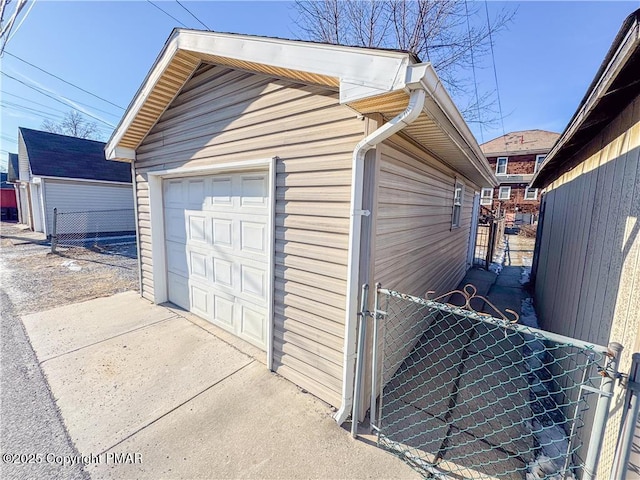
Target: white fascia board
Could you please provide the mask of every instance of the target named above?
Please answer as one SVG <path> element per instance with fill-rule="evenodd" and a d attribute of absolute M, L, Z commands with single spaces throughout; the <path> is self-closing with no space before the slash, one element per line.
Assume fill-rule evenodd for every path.
<path fill-rule="evenodd" d="M 279 39 L 176 29 L 172 34 L 108 142 L 105 149 L 108 159 L 118 159 L 115 149 L 158 81 L 176 53 L 180 50 L 188 51 L 196 55 L 200 54 L 218 56 L 280 68 L 300 71 L 337 78 L 341 81 L 340 102 L 345 103 L 368 97 L 387 93 L 404 87 L 406 70 L 411 58 L 405 53 L 353 47 L 349 47 Z"/>
<path fill-rule="evenodd" d="M 416 83 L 420 83 L 430 96 L 425 105 L 425 112 L 435 120 L 466 157 L 487 184 L 482 186 L 497 186 L 499 182 L 490 168 L 483 153 L 464 119 L 441 82 L 430 63 L 411 65 L 407 74 L 407 88 L 415 88 Z"/>
<path fill-rule="evenodd" d="M 136 153 L 134 149 L 118 146 L 116 145 L 112 147 L 108 146 L 105 149 L 105 157 L 107 160 L 120 161 L 130 163 L 134 161 L 136 157 Z"/>
<path fill-rule="evenodd" d="M 409 55 L 405 53 L 289 40 L 197 31 L 180 31 L 176 38 L 177 48 L 200 54 L 219 56 L 286 69 L 295 70 L 337 78 L 344 82 L 350 91 L 353 86 L 360 86 L 366 89 L 373 89 L 379 94 L 384 93 L 400 88 L 404 80 L 404 73 L 409 62 Z"/>
<path fill-rule="evenodd" d="M 126 186 L 130 186 L 133 184 L 130 182 L 110 181 L 106 180 L 89 179 L 79 178 L 63 177 L 49 176 L 45 176 L 41 175 L 37 177 L 34 177 L 32 183 L 40 183 L 40 179 L 47 179 L 55 181 L 81 182 L 85 183 L 110 184 Z"/>

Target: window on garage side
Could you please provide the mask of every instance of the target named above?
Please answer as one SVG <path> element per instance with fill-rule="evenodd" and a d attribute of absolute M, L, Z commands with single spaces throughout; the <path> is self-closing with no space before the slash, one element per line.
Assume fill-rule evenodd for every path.
<path fill-rule="evenodd" d="M 491 205 L 493 200 L 494 189 L 492 188 L 482 188 L 481 195 L 480 204 L 483 205 Z"/>
<path fill-rule="evenodd" d="M 498 200 L 509 200 L 511 196 L 511 187 L 509 186 L 501 186 L 499 190 Z"/>
<path fill-rule="evenodd" d="M 461 213 L 464 194 L 464 185 L 460 182 L 456 181 L 455 185 L 454 194 L 453 206 L 452 223 L 452 227 L 459 227 L 460 225 Z"/>

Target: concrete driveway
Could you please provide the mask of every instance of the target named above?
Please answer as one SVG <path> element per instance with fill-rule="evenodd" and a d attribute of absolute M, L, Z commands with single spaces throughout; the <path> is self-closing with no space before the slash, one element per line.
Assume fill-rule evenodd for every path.
<path fill-rule="evenodd" d="M 265 355 L 206 322 L 179 310 L 153 305 L 132 291 L 26 316 L 23 321 L 72 440 L 83 458 L 68 461 L 82 461 L 93 478 L 177 478 L 420 478 L 417 474 L 397 458 L 369 444 L 354 440 L 332 420 L 330 407 L 268 370 L 262 362 Z M 61 465 L 60 478 L 64 477 L 65 466 Z"/>

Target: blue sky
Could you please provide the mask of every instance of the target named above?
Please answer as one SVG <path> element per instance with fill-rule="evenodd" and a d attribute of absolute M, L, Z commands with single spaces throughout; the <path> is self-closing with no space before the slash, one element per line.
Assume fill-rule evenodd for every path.
<path fill-rule="evenodd" d="M 609 2 L 488 2 L 490 13 L 506 6 L 516 10 L 514 21 L 495 40 L 495 59 L 505 132 L 529 129 L 544 129 L 561 132 L 577 107 L 625 17 L 640 6 L 640 1 Z M 172 30 L 178 23 L 146 1 L 83 1 L 65 2 L 38 0 L 25 18 L 25 13 L 33 2 L 29 0 L 21 16 L 25 19 L 6 46 L 8 52 L 122 107 L 128 105 Z M 183 0 L 184 4 L 213 30 L 290 38 L 297 38 L 298 34 L 294 23 L 295 13 L 290 3 L 265 1 L 199 2 Z M 70 108 L 2 74 L 0 78 L 0 168 L 5 169 L 7 151 L 17 152 L 17 128 L 21 126 L 39 129 L 44 118 L 59 120 Z M 2 72 L 45 91 L 64 103 L 74 102 L 78 109 L 100 119 L 98 123 L 104 142 L 121 117 L 123 110 L 80 91 L 8 55 L 4 55 L 0 61 Z M 174 1 L 155 0 L 158 5 L 190 28 L 203 27 Z M 480 90 L 495 89 L 492 63 L 489 57 L 484 59 L 477 74 Z M 499 123 L 489 129 L 471 128 L 479 142 L 487 141 L 504 133 Z"/>

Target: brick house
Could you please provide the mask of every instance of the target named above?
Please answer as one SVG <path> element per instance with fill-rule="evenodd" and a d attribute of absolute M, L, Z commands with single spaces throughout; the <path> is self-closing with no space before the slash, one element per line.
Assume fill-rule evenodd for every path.
<path fill-rule="evenodd" d="M 493 211 L 505 212 L 508 222 L 523 223 L 533 223 L 537 218 L 540 202 L 538 189 L 527 188 L 538 168 L 559 137 L 558 133 L 542 130 L 527 130 L 508 133 L 483 144 L 481 148 L 501 184 L 496 188 L 483 188 L 481 195 L 481 205 Z"/>

